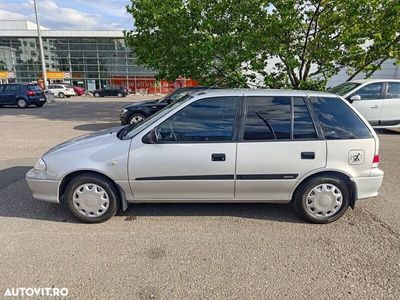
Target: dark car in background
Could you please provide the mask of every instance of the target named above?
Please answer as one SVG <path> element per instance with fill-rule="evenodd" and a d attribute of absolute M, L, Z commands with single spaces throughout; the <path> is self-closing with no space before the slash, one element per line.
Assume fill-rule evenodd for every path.
<path fill-rule="evenodd" d="M 93 95 L 96 97 L 115 96 L 120 97 L 118 98 L 124 97 L 128 94 L 128 90 L 123 86 L 105 86 L 104 88 L 93 91 Z"/>
<path fill-rule="evenodd" d="M 0 107 L 6 105 L 16 105 L 21 108 L 27 107 L 31 105 L 35 105 L 37 107 L 42 107 L 46 101 L 46 98 L 43 90 L 36 84 L 32 84 L 14 83 L 12 84 L 4 84 L 0 85 Z"/>
<path fill-rule="evenodd" d="M 159 111 L 171 103 L 182 98 L 187 95 L 206 90 L 210 89 L 210 87 L 199 86 L 197 87 L 189 87 L 179 88 L 170 94 L 160 99 L 156 100 L 151 100 L 134 103 L 124 107 L 120 115 L 121 125 L 134 124 L 142 121 L 146 118 L 150 116 Z"/>

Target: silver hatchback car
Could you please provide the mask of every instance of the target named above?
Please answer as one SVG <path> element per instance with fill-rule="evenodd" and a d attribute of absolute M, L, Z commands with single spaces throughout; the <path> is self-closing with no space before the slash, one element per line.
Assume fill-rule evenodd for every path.
<path fill-rule="evenodd" d="M 383 180 L 383 171 L 379 169 L 379 140 L 373 129 L 363 117 L 340 97 L 328 93 L 274 90 L 224 90 L 220 89 L 186 96 L 139 124 L 102 131 L 68 141 L 55 147 L 43 155 L 26 177 L 35 199 L 65 204 L 75 217 L 84 222 L 96 223 L 110 219 L 119 209 L 126 210 L 128 203 L 160 202 L 256 202 L 293 203 L 296 210 L 303 219 L 315 223 L 329 223 L 341 217 L 349 207 L 354 207 L 356 200 L 376 196 Z"/>

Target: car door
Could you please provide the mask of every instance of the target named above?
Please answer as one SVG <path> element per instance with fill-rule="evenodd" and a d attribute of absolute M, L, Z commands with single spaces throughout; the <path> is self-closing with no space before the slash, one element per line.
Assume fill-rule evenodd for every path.
<path fill-rule="evenodd" d="M 253 200 L 286 201 L 290 199 L 291 193 L 299 179 L 314 170 L 322 168 L 326 165 L 326 143 L 317 131 L 306 103 L 306 99 L 301 97 L 275 96 L 252 96 L 245 99 L 245 110 L 241 133 L 237 148 L 236 184 L 235 191 L 235 200 Z"/>
<path fill-rule="evenodd" d="M 148 144 L 143 142 L 141 134 L 133 138 L 128 165 L 131 188 L 136 200 L 172 201 L 179 200 L 184 201 L 215 200 L 234 199 L 234 181 L 236 154 L 235 127 L 240 99 L 239 97 L 215 97 L 196 100 L 169 117 L 155 128 L 158 137 L 157 144 Z"/>
<path fill-rule="evenodd" d="M 19 95 L 20 87 L 19 85 L 11 84 L 7 85 L 5 85 L 3 92 L 3 98 L 4 104 L 12 104 L 12 105 L 16 104 L 16 100 L 18 95 Z"/>
<path fill-rule="evenodd" d="M 6 99 L 4 95 L 4 91 L 5 85 L 0 85 L 0 105 L 5 104 L 6 104 L 5 98 Z"/>
<path fill-rule="evenodd" d="M 383 99 L 383 103 L 380 115 L 380 125 L 387 126 L 400 124 L 400 82 L 386 82 L 386 89 L 385 98 Z"/>
<path fill-rule="evenodd" d="M 356 100 L 351 103 L 372 125 L 378 125 L 379 123 L 381 111 L 383 103 L 383 93 L 384 91 L 382 82 L 373 82 L 375 83 L 370 83 L 363 86 L 357 90 L 352 94 L 348 98 L 349 101 L 352 96 L 356 95 L 360 96 L 360 100 Z"/>

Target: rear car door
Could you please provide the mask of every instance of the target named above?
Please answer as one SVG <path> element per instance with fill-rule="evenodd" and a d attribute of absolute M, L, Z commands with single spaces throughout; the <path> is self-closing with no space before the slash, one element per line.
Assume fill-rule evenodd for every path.
<path fill-rule="evenodd" d="M 383 103 L 383 93 L 384 91 L 383 86 L 383 82 L 373 82 L 375 83 L 370 83 L 361 87 L 348 97 L 348 99 L 355 95 L 359 95 L 361 98 L 361 100 L 352 101 L 352 105 L 373 125 L 378 125 L 379 123 L 381 111 Z"/>
<path fill-rule="evenodd" d="M 286 201 L 290 199 L 291 193 L 299 178 L 316 169 L 323 168 L 326 164 L 326 142 L 318 133 L 313 121 L 305 98 L 301 97 L 277 96 L 252 96 L 246 98 L 244 117 L 241 136 L 237 148 L 237 159 L 235 197 L 238 200 L 255 200 Z"/>
<path fill-rule="evenodd" d="M 385 99 L 383 99 L 383 103 L 380 115 L 380 125 L 387 126 L 400 124 L 400 82 L 386 82 L 386 88 Z"/>
<path fill-rule="evenodd" d="M 240 97 L 226 97 L 203 98 L 189 104 L 155 127 L 159 137 L 157 144 L 148 144 L 144 143 L 141 135 L 134 137 L 131 146 L 128 165 L 130 185 L 136 200 L 161 201 L 170 201 L 215 200 L 234 199 L 234 180 L 236 157 L 236 120 Z"/>

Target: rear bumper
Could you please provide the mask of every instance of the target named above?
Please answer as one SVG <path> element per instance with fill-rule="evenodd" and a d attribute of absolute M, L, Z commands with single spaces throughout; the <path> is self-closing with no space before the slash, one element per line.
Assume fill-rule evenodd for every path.
<path fill-rule="evenodd" d="M 40 173 L 40 171 L 31 170 L 27 173 L 26 178 L 29 187 L 33 194 L 33 198 L 44 201 L 49 202 L 59 203 L 58 196 L 58 192 L 60 181 L 56 180 L 41 179 L 35 178 L 39 175 L 35 173 Z"/>
<path fill-rule="evenodd" d="M 357 199 L 361 199 L 366 198 L 373 197 L 378 195 L 378 191 L 381 186 L 383 182 L 384 173 L 383 170 L 377 168 L 372 170 L 370 176 L 366 177 L 357 177 L 350 179 L 356 184 L 357 190 Z"/>

